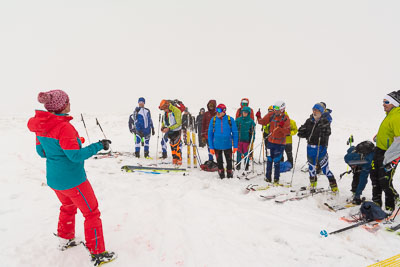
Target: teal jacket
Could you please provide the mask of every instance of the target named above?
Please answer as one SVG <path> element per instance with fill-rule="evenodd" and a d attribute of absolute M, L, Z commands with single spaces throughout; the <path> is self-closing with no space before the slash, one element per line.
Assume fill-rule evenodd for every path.
<path fill-rule="evenodd" d="M 77 131 L 69 122 L 73 118 L 65 114 L 53 114 L 49 112 L 37 110 L 35 116 L 30 119 L 28 123 L 28 129 L 36 134 L 36 148 L 37 152 L 41 157 L 46 158 L 46 175 L 48 187 L 58 190 L 63 190 L 70 189 L 79 185 L 87 179 L 84 167 L 84 161 L 94 155 L 104 147 L 101 142 L 94 143 L 86 147 L 82 148 L 82 144 Z"/>
<path fill-rule="evenodd" d="M 242 113 L 244 112 L 242 111 L 247 111 L 249 115 L 245 117 L 241 116 L 236 119 L 236 123 L 239 135 L 239 142 L 251 142 L 252 135 L 253 136 L 255 136 L 255 132 L 254 130 L 255 126 L 255 122 L 251 119 L 250 114 L 251 111 L 249 107 L 244 107 L 241 112 Z"/>

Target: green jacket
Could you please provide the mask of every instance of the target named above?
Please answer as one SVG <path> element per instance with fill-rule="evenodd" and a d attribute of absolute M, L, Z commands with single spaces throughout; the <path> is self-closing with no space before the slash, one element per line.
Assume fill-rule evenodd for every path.
<path fill-rule="evenodd" d="M 396 137 L 400 136 L 400 107 L 396 107 L 398 108 L 393 108 L 386 116 L 384 120 L 382 122 L 379 128 L 376 140 L 377 147 L 383 150 L 387 150 L 391 145 L 393 143 L 394 137 Z"/>
<path fill-rule="evenodd" d="M 176 131 L 180 130 L 182 126 L 182 122 L 181 113 L 180 109 L 170 104 L 169 107 L 169 112 L 164 114 L 163 118 L 162 127 L 166 127 L 170 129 L 172 131 Z"/>

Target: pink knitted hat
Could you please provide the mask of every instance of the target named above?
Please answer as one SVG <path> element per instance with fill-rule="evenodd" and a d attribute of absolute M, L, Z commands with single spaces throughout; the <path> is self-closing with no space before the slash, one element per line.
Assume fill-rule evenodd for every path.
<path fill-rule="evenodd" d="M 63 91 L 58 89 L 57 90 L 53 90 L 46 92 L 40 92 L 38 96 L 38 101 L 43 104 L 46 109 L 50 112 L 52 112 L 59 113 L 65 109 L 69 102 L 69 98 L 67 94 Z"/>

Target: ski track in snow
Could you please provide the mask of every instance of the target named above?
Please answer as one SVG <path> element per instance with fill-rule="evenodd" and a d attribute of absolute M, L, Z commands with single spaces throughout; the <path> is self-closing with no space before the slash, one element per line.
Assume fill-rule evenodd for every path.
<path fill-rule="evenodd" d="M 261 200 L 258 195 L 286 192 L 289 188 L 272 188 L 268 190 L 243 194 L 243 190 L 249 183 L 263 185 L 263 177 L 258 177 L 249 181 L 234 179 L 219 180 L 216 173 L 207 173 L 194 168 L 187 177 L 180 174 L 167 174 L 153 175 L 141 173 L 126 173 L 119 170 L 122 165 L 139 163 L 148 164 L 155 161 L 122 156 L 116 158 L 90 159 L 85 162 L 88 177 L 98 198 L 107 249 L 118 253 L 119 258 L 108 266 L 192 266 L 196 267 L 227 266 L 364 266 L 398 254 L 399 236 L 381 230 L 374 234 L 359 228 L 325 238 L 320 236 L 320 230 L 332 231 L 349 225 L 338 218 L 358 211 L 356 207 L 333 213 L 323 207 L 323 202 L 331 196 L 321 194 L 298 201 L 291 201 L 281 204 L 271 200 Z M 57 226 L 59 203 L 54 193 L 45 183 L 45 160 L 36 155 L 34 137 L 26 128 L 27 118 L 1 118 L 0 130 L 4 136 L 0 141 L 3 152 L 0 156 L 2 167 L 0 194 L 0 227 L 2 266 L 90 266 L 89 254 L 82 245 L 63 252 L 57 250 L 58 241 L 53 235 Z M 335 198 L 342 201 L 351 195 L 350 191 L 351 177 L 346 176 L 339 180 L 339 174 L 347 169 L 342 157 L 347 150 L 346 141 L 355 124 L 335 123 L 329 147 L 330 166 L 338 181 L 341 196 Z M 133 139 L 126 127 L 127 116 L 108 115 L 98 118 L 108 138 L 112 140 L 112 150 L 133 152 Z M 306 161 L 305 139 L 301 143 L 293 183 L 294 189 L 308 184 L 308 174 L 301 172 L 300 168 Z M 92 142 L 103 138 L 92 117 L 87 115 L 86 121 Z M 376 127 L 357 127 L 356 143 L 372 137 Z M 84 240 L 82 214 L 78 211 L 76 218 L 76 235 L 78 240 Z M 151 138 L 150 155 L 155 157 L 157 134 Z M 81 135 L 88 139 L 78 118 L 73 123 Z M 371 199 L 371 185 L 370 180 L 363 194 L 367 199 Z M 328 184 L 326 177 L 320 176 L 318 185 L 326 188 Z M 282 174 L 281 181 L 290 182 L 292 172 Z M 203 162 L 207 159 L 206 149 L 199 148 Z M 395 179 L 395 188 L 400 189 L 397 173 Z M 295 136 L 293 148 L 295 153 L 298 140 Z M 186 147 L 182 147 L 183 157 L 186 161 Z M 256 165 L 256 170 L 262 171 L 262 165 Z M 298 127 L 304 121 L 297 121 Z M 256 160 L 259 154 L 257 149 Z"/>

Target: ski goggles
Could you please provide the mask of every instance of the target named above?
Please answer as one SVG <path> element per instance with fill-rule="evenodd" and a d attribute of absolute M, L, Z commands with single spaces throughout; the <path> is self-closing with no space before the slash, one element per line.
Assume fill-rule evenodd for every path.
<path fill-rule="evenodd" d="M 274 104 L 273 109 L 274 110 L 279 111 L 280 110 L 280 106 L 275 106 Z"/>
<path fill-rule="evenodd" d="M 390 101 L 386 100 L 383 100 L 383 103 L 387 105 L 390 104 Z"/>
<path fill-rule="evenodd" d="M 247 100 L 243 100 L 241 103 L 242 105 L 246 105 L 247 106 L 249 102 Z"/>
<path fill-rule="evenodd" d="M 225 112 L 227 110 L 220 108 L 218 108 L 215 110 L 219 113 Z"/>

